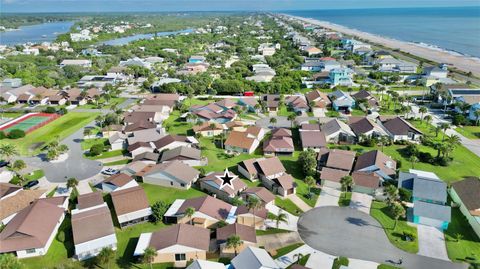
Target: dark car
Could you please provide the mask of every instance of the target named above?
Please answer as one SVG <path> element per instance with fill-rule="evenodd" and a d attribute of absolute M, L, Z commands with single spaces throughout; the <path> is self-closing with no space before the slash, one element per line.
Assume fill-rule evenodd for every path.
<path fill-rule="evenodd" d="M 9 162 L 5 161 L 0 161 L 0 168 L 2 168 L 9 165 Z"/>
<path fill-rule="evenodd" d="M 33 187 L 39 184 L 39 181 L 37 180 L 33 180 L 29 182 L 23 186 L 24 188 L 28 189 Z"/>

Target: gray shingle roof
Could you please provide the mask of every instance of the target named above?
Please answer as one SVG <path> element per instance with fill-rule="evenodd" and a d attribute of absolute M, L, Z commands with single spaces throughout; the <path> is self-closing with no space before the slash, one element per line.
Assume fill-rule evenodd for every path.
<path fill-rule="evenodd" d="M 413 197 L 430 200 L 439 201 L 445 203 L 447 199 L 447 193 L 446 188 L 447 186 L 445 182 L 435 179 L 416 177 L 414 180 Z"/>
<path fill-rule="evenodd" d="M 451 207 L 447 206 L 419 201 L 414 202 L 414 215 L 439 220 L 450 222 L 451 218 Z"/>

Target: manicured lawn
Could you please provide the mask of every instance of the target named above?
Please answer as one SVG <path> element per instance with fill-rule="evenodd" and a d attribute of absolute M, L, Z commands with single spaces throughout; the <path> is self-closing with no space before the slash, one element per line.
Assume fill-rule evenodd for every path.
<path fill-rule="evenodd" d="M 95 160 L 108 158 L 120 156 L 124 155 L 126 152 L 126 150 L 114 150 L 112 151 L 108 151 L 104 152 L 101 154 L 97 156 L 89 156 L 85 154 L 85 157 L 89 159 Z"/>
<path fill-rule="evenodd" d="M 289 199 L 287 198 L 283 199 L 279 197 L 276 197 L 275 200 L 275 205 L 276 205 L 280 208 L 296 216 L 300 216 L 299 215 L 304 212 Z"/>
<path fill-rule="evenodd" d="M 464 261 L 471 262 L 470 258 L 475 257 L 479 263 L 480 261 L 480 240 L 473 230 L 469 224 L 467 220 L 458 208 L 451 208 L 451 221 L 445 233 L 446 245 L 449 258 L 453 261 Z M 458 242 L 456 236 L 457 234 L 461 234 L 462 237 Z"/>
<path fill-rule="evenodd" d="M 191 123 L 185 122 L 185 120 L 180 118 L 180 117 L 183 113 L 177 110 L 174 110 L 170 115 L 168 119 L 167 119 L 163 122 L 163 126 L 166 128 L 168 133 L 173 134 L 185 135 L 189 134 L 192 135 L 193 133 L 191 129 L 193 125 Z M 195 100 L 197 99 L 192 99 Z"/>
<path fill-rule="evenodd" d="M 29 174 L 23 175 L 24 179 L 23 184 L 25 184 L 30 181 L 35 180 L 37 180 L 44 176 L 44 171 L 40 169 L 41 170 L 36 170 L 31 174 Z M 20 179 L 16 176 L 14 176 L 10 182 L 12 184 L 18 184 L 19 180 Z"/>
<path fill-rule="evenodd" d="M 2 141 L 15 144 L 22 155 L 31 155 L 38 154 L 45 145 L 56 139 L 62 140 L 87 124 L 94 120 L 98 113 L 83 113 L 71 112 L 63 116 L 36 130 L 28 134 L 23 138 L 14 140 L 6 139 Z"/>
<path fill-rule="evenodd" d="M 129 159 L 123 159 L 125 160 L 121 160 L 112 162 L 105 163 L 102 165 L 106 166 L 110 166 L 121 165 L 130 163 L 133 160 Z"/>
<path fill-rule="evenodd" d="M 480 126 L 462 126 L 464 127 L 459 127 L 454 130 L 456 131 L 465 137 L 471 139 L 480 139 Z"/>
<path fill-rule="evenodd" d="M 340 114 L 338 111 L 330 110 L 329 110 L 325 113 L 326 117 L 338 117 Z"/>
<path fill-rule="evenodd" d="M 304 245 L 304 243 L 297 243 L 290 245 L 280 248 L 276 250 L 276 254 L 272 257 L 275 259 L 276 259 Z"/>
<path fill-rule="evenodd" d="M 300 265 L 305 266 L 308 261 L 308 260 L 310 256 L 310 254 L 308 254 L 304 256 L 297 262 L 299 263 L 295 263 L 291 265 L 288 267 L 286 268 L 289 269 L 287 268 L 292 268 L 295 264 L 299 264 Z"/>
<path fill-rule="evenodd" d="M 268 228 L 265 230 L 256 230 L 256 235 L 258 236 L 274 234 L 283 233 L 287 233 L 292 231 L 282 229 L 272 228 Z"/>
<path fill-rule="evenodd" d="M 108 104 L 106 104 L 104 99 L 102 98 L 100 98 L 99 102 L 99 106 L 97 106 L 95 102 L 81 106 L 79 106 L 79 108 L 88 109 L 95 109 L 99 108 L 108 109 L 112 106 L 114 105 L 118 106 L 118 105 L 123 103 L 126 99 L 127 98 L 119 97 L 117 98 L 113 98 L 109 100 Z"/>
<path fill-rule="evenodd" d="M 26 113 L 18 112 L 2 112 L 4 113 L 0 113 L 0 118 L 7 118 L 14 119 L 21 116 L 25 114 Z"/>
<path fill-rule="evenodd" d="M 350 205 L 351 195 L 352 197 L 352 192 L 342 192 L 342 193 L 339 199 L 338 204 L 340 206 L 341 206 L 345 207 Z"/>
<path fill-rule="evenodd" d="M 149 203 L 152 204 L 158 201 L 163 201 L 168 204 L 172 203 L 177 199 L 186 199 L 198 197 L 202 196 L 206 196 L 206 194 L 196 189 L 192 188 L 188 190 L 182 190 L 178 189 L 159 186 L 145 183 L 139 184 L 143 187 L 146 193 Z"/>
<path fill-rule="evenodd" d="M 288 111 L 288 107 L 286 105 L 282 105 L 279 109 L 277 113 L 278 116 L 283 116 L 287 117 L 291 114 L 295 112 L 291 111 Z"/>
<path fill-rule="evenodd" d="M 404 219 L 399 219 L 394 230 L 395 220 L 391 216 L 389 209 L 386 203 L 382 202 L 374 201 L 372 203 L 370 214 L 373 217 L 381 224 L 384 229 L 387 236 L 392 244 L 401 249 L 408 252 L 414 253 L 418 253 L 418 243 L 417 239 L 414 240 L 416 241 L 408 242 L 402 239 L 404 232 L 408 232 L 414 234 L 416 238 L 418 238 L 417 231 L 416 227 L 409 226 Z"/>
<path fill-rule="evenodd" d="M 349 265 L 349 261 L 347 257 L 339 257 L 335 259 L 333 264 L 332 269 L 339 269 L 341 265 L 347 266 Z"/>
<path fill-rule="evenodd" d="M 85 139 L 81 142 L 81 146 L 82 150 L 86 150 L 90 149 L 93 145 L 98 144 L 106 144 L 108 140 L 107 138 L 95 138 L 91 139 Z"/>

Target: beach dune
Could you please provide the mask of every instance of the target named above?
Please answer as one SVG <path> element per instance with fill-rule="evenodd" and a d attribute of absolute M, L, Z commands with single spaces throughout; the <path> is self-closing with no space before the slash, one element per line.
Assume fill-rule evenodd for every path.
<path fill-rule="evenodd" d="M 480 76 L 480 59 L 461 55 L 456 55 L 446 51 L 428 47 L 417 44 L 384 37 L 332 23 L 308 18 L 293 16 L 285 14 L 286 16 L 300 20 L 310 24 L 315 25 L 355 37 L 393 49 L 397 49 L 419 57 L 440 63 L 446 63 L 451 65 L 464 72 L 471 72 L 476 76 Z"/>

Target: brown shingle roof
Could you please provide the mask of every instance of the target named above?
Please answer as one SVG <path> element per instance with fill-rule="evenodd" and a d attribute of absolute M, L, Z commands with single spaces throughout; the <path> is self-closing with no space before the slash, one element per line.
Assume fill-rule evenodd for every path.
<path fill-rule="evenodd" d="M 351 174 L 355 185 L 370 188 L 378 188 L 380 185 L 380 177 L 376 174 L 372 172 L 363 172 L 357 171 Z"/>
<path fill-rule="evenodd" d="M 249 195 L 253 195 L 252 194 L 256 196 L 265 203 L 268 203 L 274 200 L 275 199 L 275 195 L 270 192 L 270 191 L 263 187 L 252 187 L 247 189 L 242 193 L 245 193 Z"/>
<path fill-rule="evenodd" d="M 302 145 L 302 147 L 325 147 L 327 143 L 326 138 L 324 132 L 320 131 L 300 131 L 300 137 Z"/>
<path fill-rule="evenodd" d="M 266 152 L 285 152 L 284 150 L 286 149 L 292 152 L 294 151 L 294 145 L 293 141 L 291 137 L 283 136 L 276 136 L 278 137 L 273 137 L 268 140 L 264 142 L 263 150 Z"/>
<path fill-rule="evenodd" d="M 109 210 L 107 206 L 103 206 L 101 207 L 74 214 L 72 214 L 72 221 L 71 219 L 74 243 L 78 244 L 101 238 L 115 233 L 111 215 Z"/>
<path fill-rule="evenodd" d="M 357 159 L 354 170 L 356 171 L 375 165 L 379 169 L 385 174 L 389 176 L 395 175 L 396 171 L 396 162 L 388 156 L 381 151 L 377 150 L 372 150 L 374 151 L 367 152 L 359 156 Z"/>
<path fill-rule="evenodd" d="M 271 158 L 260 160 L 257 162 L 263 174 L 267 176 L 285 172 L 286 170 L 282 163 L 281 162 L 277 157 L 273 157 Z"/>
<path fill-rule="evenodd" d="M 154 166 L 144 175 L 147 176 L 156 173 L 160 171 L 168 174 L 186 183 L 190 183 L 195 180 L 196 180 L 199 174 L 199 171 L 179 161 L 173 161 L 166 163 L 161 163 Z"/>
<path fill-rule="evenodd" d="M 0 183 L 0 198 L 4 198 L 3 197 L 12 193 L 20 189 L 22 189 L 22 187 L 13 184 L 7 183 Z"/>
<path fill-rule="evenodd" d="M 213 172 L 215 173 L 210 173 L 204 177 L 199 180 L 205 182 L 207 182 L 208 181 L 212 183 L 208 185 L 210 186 L 219 190 L 219 191 L 223 191 L 227 193 L 229 195 L 235 195 L 239 192 L 245 189 L 247 186 L 241 179 L 237 178 L 232 181 L 233 188 L 228 185 L 223 186 L 225 187 L 220 188 L 222 183 L 222 179 L 221 181 L 217 176 L 223 176 L 225 172 Z M 237 176 L 230 172 L 228 173 L 232 176 Z"/>
<path fill-rule="evenodd" d="M 102 194 L 102 192 L 98 191 L 94 192 L 88 193 L 87 194 L 83 194 L 78 196 L 78 201 L 77 208 L 79 209 L 83 209 L 103 204 L 104 202 Z"/>
<path fill-rule="evenodd" d="M 31 204 L 34 200 L 38 198 L 45 193 L 45 190 L 36 189 L 38 190 L 23 190 L 19 191 L 16 195 L 0 200 L 0 219 L 3 219 L 23 209 Z"/>
<path fill-rule="evenodd" d="M 422 134 L 422 132 L 414 127 L 409 123 L 403 119 L 399 117 L 395 117 L 395 118 L 387 120 L 382 122 L 383 125 L 391 134 L 396 135 L 407 135 L 409 131 L 410 132 L 414 132 L 418 134 Z"/>
<path fill-rule="evenodd" d="M 198 149 L 190 147 L 181 146 L 170 150 L 164 151 L 162 154 L 161 161 L 168 161 L 178 159 L 196 160 L 200 160 L 201 158 L 201 151 Z"/>
<path fill-rule="evenodd" d="M 52 204 L 45 199 L 43 200 L 37 200 L 29 206 L 21 210 L 7 225 L 0 234 L 0 252 L 10 252 L 34 248 L 41 248 L 45 246 L 48 240 L 54 231 L 56 225 L 64 213 L 64 209 Z"/>
<path fill-rule="evenodd" d="M 224 241 L 226 241 L 230 236 L 234 235 L 238 235 L 242 241 L 250 242 L 253 243 L 257 243 L 255 228 L 251 226 L 244 225 L 236 223 L 234 223 L 217 229 L 217 240 Z"/>
<path fill-rule="evenodd" d="M 349 175 L 349 172 L 347 171 L 335 169 L 325 167 L 321 169 L 320 175 L 320 179 L 323 180 L 327 180 L 335 182 L 340 182 L 341 178 Z"/>
<path fill-rule="evenodd" d="M 126 189 L 117 191 L 111 193 L 112 202 L 114 206 L 117 216 L 123 215 L 129 213 L 148 208 L 149 206 L 148 200 L 144 190 L 139 186 Z"/>
<path fill-rule="evenodd" d="M 236 212 L 237 216 L 239 215 L 248 214 L 252 214 L 263 219 L 267 219 L 268 214 L 268 210 L 265 208 L 264 207 L 256 209 L 250 209 L 246 206 L 244 205 L 242 205 L 238 207 Z"/>
<path fill-rule="evenodd" d="M 157 250 L 161 250 L 174 245 L 181 245 L 206 251 L 210 250 L 209 249 L 210 237 L 210 230 L 203 228 L 190 225 L 186 224 L 178 224 L 171 227 L 165 228 L 153 233 L 150 241 L 149 246 Z"/>
<path fill-rule="evenodd" d="M 451 184 L 453 188 L 464 204 L 469 211 L 480 210 L 480 180 L 477 178 L 469 178 L 464 180 L 462 180 Z"/>
<path fill-rule="evenodd" d="M 250 149 L 252 146 L 255 140 L 254 138 L 249 137 L 247 132 L 232 131 L 225 142 L 225 145 L 244 149 Z"/>
<path fill-rule="evenodd" d="M 124 173 L 119 173 L 114 175 L 113 175 L 108 178 L 104 180 L 104 183 L 109 183 L 118 187 L 122 187 L 123 186 L 132 180 L 134 179 L 130 176 Z"/>
<path fill-rule="evenodd" d="M 153 143 L 157 149 L 159 149 L 169 145 L 177 141 L 178 142 L 183 142 L 188 143 L 187 136 L 177 135 L 167 135 L 154 142 Z"/>
<path fill-rule="evenodd" d="M 273 130 L 272 129 L 271 135 L 272 133 L 272 137 L 282 137 L 286 136 L 291 137 L 292 135 L 292 134 L 291 130 L 284 128 L 277 128 Z"/>
<path fill-rule="evenodd" d="M 273 180 L 278 184 L 285 190 L 292 189 L 290 188 L 295 188 L 296 186 L 295 182 L 292 176 L 288 174 L 283 174 L 283 175 Z"/>
<path fill-rule="evenodd" d="M 349 171 L 351 170 L 355 159 L 356 153 L 352 151 L 343 150 L 337 149 L 331 149 L 333 150 L 329 150 L 328 156 L 326 164 L 327 167 L 339 169 Z"/>
<path fill-rule="evenodd" d="M 220 124 L 215 122 L 216 123 L 208 122 L 203 122 L 202 124 L 193 126 L 193 128 L 192 128 L 195 133 L 203 131 L 221 130 L 223 130 L 223 128 Z M 213 124 L 213 129 L 212 127 Z"/>
<path fill-rule="evenodd" d="M 227 218 L 230 211 L 232 207 L 231 205 L 223 201 L 208 195 L 202 197 L 194 198 L 185 200 L 176 213 L 184 213 L 187 208 L 192 207 L 197 211 L 205 214 L 218 220 L 224 220 Z"/>

